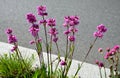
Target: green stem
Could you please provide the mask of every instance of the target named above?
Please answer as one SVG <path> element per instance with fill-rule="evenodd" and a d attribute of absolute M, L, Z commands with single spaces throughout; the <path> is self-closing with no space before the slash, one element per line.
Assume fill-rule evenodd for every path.
<path fill-rule="evenodd" d="M 26 63 L 25 63 L 21 53 L 20 52 L 20 51 L 17 44 L 16 43 L 13 45 L 17 46 L 17 49 L 14 51 L 17 53 L 18 59 L 19 61 L 24 62 L 22 63 L 26 66 L 24 67 L 27 67 Z M 22 68 L 24 69 L 23 65 L 20 63 Z M 29 71 L 28 68 L 27 71 Z"/>
<path fill-rule="evenodd" d="M 37 36 L 34 38 L 36 43 L 36 51 L 39 58 L 40 67 L 41 65 L 42 67 L 42 63 L 44 63 L 44 60 L 42 50 L 42 46 L 40 42 L 38 42 L 39 37 L 38 33 Z"/>
<path fill-rule="evenodd" d="M 14 46 L 17 46 L 17 49 L 15 50 L 17 54 L 19 60 L 22 61 L 26 68 L 27 66 L 25 63 L 21 53 L 18 47 L 18 44 L 16 43 L 14 43 Z M 22 64 L 21 63 L 21 65 L 22 65 Z"/>
<path fill-rule="evenodd" d="M 118 70 L 119 62 L 119 58 L 116 52 L 115 56 L 115 60 L 116 62 L 115 66 L 116 70 L 115 69 L 116 77 L 118 78 Z"/>
<path fill-rule="evenodd" d="M 113 63 L 112 63 L 110 67 L 110 76 L 111 78 L 115 78 L 114 74 L 114 70 L 113 69 L 114 63 Z M 112 60 L 111 58 L 112 62 L 113 62 L 113 58 Z"/>
<path fill-rule="evenodd" d="M 52 65 L 52 58 L 51 54 L 52 50 L 52 37 L 51 35 L 50 46 L 50 60 L 51 66 L 50 64 L 51 68 L 51 75 L 53 70 Z"/>
<path fill-rule="evenodd" d="M 19 59 L 23 59 L 22 55 L 18 47 L 18 44 L 16 43 L 14 43 L 14 47 L 15 46 L 18 48 L 15 50 Z"/>
<path fill-rule="evenodd" d="M 101 68 L 99 67 L 100 78 L 102 78 Z"/>
<path fill-rule="evenodd" d="M 65 73 L 65 77 L 66 77 L 71 66 L 73 55 L 75 49 L 74 45 L 74 41 L 73 44 L 70 44 L 70 62 L 69 62 L 67 67 L 65 71 L 67 71 Z"/>
<path fill-rule="evenodd" d="M 39 58 L 40 66 L 44 63 L 43 52 L 42 51 L 42 47 L 41 43 L 38 42 L 37 44 L 36 42 L 37 52 Z M 42 57 L 42 58 L 41 59 L 41 57 Z"/>
<path fill-rule="evenodd" d="M 74 47 L 75 43 L 74 41 L 72 42 L 70 42 L 70 47 L 69 45 L 70 51 L 70 62 L 69 62 L 67 67 L 65 71 L 67 71 L 65 73 L 65 77 L 66 77 L 71 66 L 72 61 L 73 57 L 74 49 L 75 51 L 75 45 Z M 72 33 L 74 37 L 75 35 L 74 31 L 73 33 Z"/>
<path fill-rule="evenodd" d="M 93 43 L 90 47 L 83 61 L 82 60 L 81 67 L 83 64 L 86 60 L 88 56 L 94 45 L 97 39 L 97 37 L 96 37 Z"/>
<path fill-rule="evenodd" d="M 78 73 L 80 69 L 81 68 L 79 64 L 78 63 L 78 68 L 73 78 L 75 78 Z"/>
<path fill-rule="evenodd" d="M 104 66 L 105 78 L 107 78 L 106 70 Z"/>
<path fill-rule="evenodd" d="M 58 53 L 58 62 L 56 66 L 55 71 L 57 70 L 60 60 L 60 53 L 59 48 L 57 43 L 56 41 L 56 45 Z"/>
<path fill-rule="evenodd" d="M 65 58 L 65 62 L 67 60 L 68 48 L 68 43 L 69 45 L 68 40 L 68 36 L 67 34 L 66 41 L 66 49 Z M 69 28 L 69 26 L 67 26 L 67 31 Z"/>
<path fill-rule="evenodd" d="M 45 42 L 46 45 L 47 55 L 48 67 L 48 77 L 49 75 L 49 70 L 50 72 L 49 63 L 49 48 L 47 36 L 46 23 L 42 24 L 44 25 L 44 30 L 46 43 Z M 44 21 L 44 17 L 43 15 L 43 19 Z"/>
<path fill-rule="evenodd" d="M 70 68 L 72 61 L 71 59 L 68 63 L 67 67 L 65 71 L 65 77 L 66 77 Z"/>

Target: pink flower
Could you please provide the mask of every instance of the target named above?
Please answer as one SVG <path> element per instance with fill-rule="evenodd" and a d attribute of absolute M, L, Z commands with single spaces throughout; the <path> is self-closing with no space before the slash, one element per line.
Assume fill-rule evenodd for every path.
<path fill-rule="evenodd" d="M 43 5 L 37 7 L 38 12 L 39 11 L 43 11 L 42 12 L 46 11 L 46 6 L 45 5 L 41 6 Z"/>
<path fill-rule="evenodd" d="M 98 61 L 97 59 L 95 62 L 100 68 L 104 67 L 104 66 L 103 62 Z"/>
<path fill-rule="evenodd" d="M 98 52 L 102 52 L 103 50 L 104 49 L 100 48 L 99 47 Z"/>
<path fill-rule="evenodd" d="M 107 52 L 111 51 L 110 50 L 109 46 L 107 49 L 106 47 Z"/>
<path fill-rule="evenodd" d="M 29 23 L 33 23 L 37 21 L 35 15 L 31 13 L 28 13 L 26 16 L 27 19 Z"/>
<path fill-rule="evenodd" d="M 68 36 L 68 38 L 71 42 L 74 41 L 75 41 L 75 36 Z"/>
<path fill-rule="evenodd" d="M 53 40 L 55 42 L 59 41 L 58 40 L 58 37 L 54 37 Z"/>
<path fill-rule="evenodd" d="M 66 27 L 69 25 L 65 22 L 64 24 L 63 22 L 63 26 Z"/>
<path fill-rule="evenodd" d="M 9 34 L 7 35 L 12 34 L 12 29 L 8 28 L 5 32 L 7 33 L 5 34 Z"/>
<path fill-rule="evenodd" d="M 48 33 L 52 36 L 56 36 L 57 33 L 58 35 L 57 29 L 55 28 L 50 28 Z"/>
<path fill-rule="evenodd" d="M 107 51 L 104 57 L 106 59 L 107 59 L 111 56 L 114 56 L 116 53 L 116 51 L 117 53 L 120 47 L 119 45 L 115 45 L 112 49 L 108 48 L 107 49 L 108 53 Z"/>
<path fill-rule="evenodd" d="M 95 64 L 97 64 L 98 66 L 99 62 L 98 60 L 97 60 L 95 60 Z"/>
<path fill-rule="evenodd" d="M 70 16 L 65 16 L 64 19 L 64 20 L 67 25 L 70 21 Z"/>
<path fill-rule="evenodd" d="M 36 42 L 33 40 L 32 40 L 28 43 L 33 44 Z"/>
<path fill-rule="evenodd" d="M 12 34 L 12 29 L 8 28 L 5 32 L 7 34 L 8 42 L 8 43 L 13 44 L 11 43 L 16 43 L 17 41 L 17 40 L 16 36 Z"/>
<path fill-rule="evenodd" d="M 104 59 L 108 59 L 110 57 L 106 55 L 105 54 Z"/>
<path fill-rule="evenodd" d="M 14 46 L 11 50 L 13 53 L 17 48 L 17 46 Z"/>
<path fill-rule="evenodd" d="M 116 51 L 120 49 L 120 45 L 115 45 L 114 48 Z"/>
<path fill-rule="evenodd" d="M 42 38 L 40 38 L 39 37 L 38 42 L 41 42 L 42 40 Z"/>
<path fill-rule="evenodd" d="M 39 24 L 43 24 L 48 22 L 45 20 L 40 20 Z"/>
<path fill-rule="evenodd" d="M 98 38 L 102 38 L 104 33 L 108 30 L 107 29 L 103 24 L 101 24 L 97 26 L 97 31 L 93 33 L 93 36 Z"/>
<path fill-rule="evenodd" d="M 78 25 L 79 24 L 79 20 L 78 16 L 70 16 L 70 21 L 71 19 L 70 26 Z"/>
<path fill-rule="evenodd" d="M 63 34 L 67 35 L 71 32 L 68 30 L 67 30 L 63 32 L 65 33 Z"/>
<path fill-rule="evenodd" d="M 108 59 L 111 55 L 112 57 L 112 53 L 110 52 L 106 52 L 105 56 L 103 57 L 106 59 Z"/>
<path fill-rule="evenodd" d="M 47 16 L 46 8 L 45 4 L 44 6 L 40 5 L 42 6 L 38 6 L 37 9 L 38 15 L 43 16 Z"/>
<path fill-rule="evenodd" d="M 75 25 L 74 21 L 70 21 L 69 24 L 70 26 L 74 26 Z"/>
<path fill-rule="evenodd" d="M 32 24 L 32 28 L 33 27 L 37 29 L 39 29 L 39 25 L 37 24 Z"/>
<path fill-rule="evenodd" d="M 38 35 L 39 29 L 32 26 L 29 28 L 29 31 L 33 37 L 36 37 Z"/>
<path fill-rule="evenodd" d="M 103 24 L 101 24 L 97 26 L 97 30 L 104 33 L 105 31 L 106 33 L 107 29 Z"/>
<path fill-rule="evenodd" d="M 60 63 L 61 66 L 65 66 L 66 64 L 67 63 L 63 60 L 61 60 Z"/>
<path fill-rule="evenodd" d="M 94 38 L 95 37 L 102 38 L 103 37 L 103 33 L 98 31 L 97 31 L 93 33 Z"/>
<path fill-rule="evenodd" d="M 103 62 L 99 62 L 99 65 L 97 65 L 101 68 L 104 67 L 104 66 Z"/>
<path fill-rule="evenodd" d="M 109 53 L 111 53 L 113 56 L 116 52 L 116 50 L 114 48 L 112 48 Z"/>
<path fill-rule="evenodd" d="M 70 26 L 69 31 L 74 32 L 74 33 L 78 31 L 78 29 L 74 27 L 71 27 Z"/>
<path fill-rule="evenodd" d="M 56 26 L 56 20 L 52 18 L 51 18 L 47 20 L 47 25 L 53 27 L 51 26 Z"/>
<path fill-rule="evenodd" d="M 74 26 L 79 24 L 79 20 L 78 16 L 67 16 L 65 17 L 64 18 L 64 22 L 63 26 L 69 26 L 67 25 Z"/>
<path fill-rule="evenodd" d="M 8 43 L 13 44 L 11 43 L 16 43 L 17 41 L 17 40 L 16 36 L 12 35 L 8 35 Z"/>

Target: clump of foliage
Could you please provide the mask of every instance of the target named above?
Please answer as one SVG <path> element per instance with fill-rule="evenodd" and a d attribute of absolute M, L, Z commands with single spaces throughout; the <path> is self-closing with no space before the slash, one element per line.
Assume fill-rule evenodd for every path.
<path fill-rule="evenodd" d="M 50 78 L 47 73 L 47 68 L 45 64 L 41 64 L 43 65 L 40 67 L 33 68 L 32 66 L 33 64 L 34 58 L 33 54 L 32 57 L 28 58 L 21 59 L 17 57 L 18 56 L 14 53 L 9 55 L 7 54 L 1 55 L 0 58 L 0 77 L 3 78 Z M 61 76 L 62 71 L 60 69 L 58 70 L 52 74 L 51 78 L 62 78 L 62 74 Z M 24 64 L 23 62 L 24 60 Z"/>
<path fill-rule="evenodd" d="M 32 62 L 34 58 L 31 58 L 27 59 L 29 58 L 22 59 L 18 58 L 16 54 L 15 53 L 13 54 L 9 54 L 11 55 L 5 54 L 0 56 L 0 77 L 5 78 L 23 78 L 25 76 L 29 76 L 32 74 L 29 74 L 33 72 L 31 72 L 32 68 L 31 70 L 32 66 Z"/>

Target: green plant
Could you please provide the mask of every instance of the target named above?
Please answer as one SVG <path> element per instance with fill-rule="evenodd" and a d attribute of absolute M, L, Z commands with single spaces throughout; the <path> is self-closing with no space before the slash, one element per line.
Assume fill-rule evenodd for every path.
<path fill-rule="evenodd" d="M 17 53 L 15 53 L 8 55 L 9 54 L 0 55 L 0 77 L 5 78 L 22 78 L 26 75 L 27 76 L 29 72 L 30 74 L 31 67 L 32 69 L 32 64 L 34 57 L 33 56 L 30 58 L 24 58 L 24 64 L 22 61 L 23 59 L 18 59 L 17 55 L 15 54 Z"/>
<path fill-rule="evenodd" d="M 120 71 L 118 70 L 119 66 L 119 62 L 120 50 L 120 45 L 115 45 L 115 46 L 111 48 L 107 48 L 106 51 L 107 51 L 104 56 L 104 59 L 107 60 L 107 61 L 109 65 L 110 73 L 109 78 L 120 78 Z M 107 78 L 106 74 L 105 63 L 104 63 L 100 61 L 96 60 L 96 64 L 98 65 L 100 73 L 100 77 L 102 78 L 104 78 L 102 77 Z M 103 73 L 102 75 L 101 70 L 103 67 L 105 76 L 103 76 Z M 98 50 L 100 53 L 104 51 L 102 50 L 104 49 L 100 48 Z"/>

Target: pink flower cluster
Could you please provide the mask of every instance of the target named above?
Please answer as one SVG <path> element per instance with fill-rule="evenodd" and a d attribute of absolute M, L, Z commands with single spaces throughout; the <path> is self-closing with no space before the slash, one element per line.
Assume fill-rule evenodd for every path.
<path fill-rule="evenodd" d="M 97 31 L 96 31 L 93 33 L 94 37 L 101 38 L 105 35 L 104 34 L 107 30 L 107 28 L 102 24 L 101 24 L 97 26 Z"/>
<path fill-rule="evenodd" d="M 58 32 L 56 28 L 55 29 L 56 24 L 56 20 L 52 18 L 49 18 L 47 21 L 47 26 L 49 26 L 50 27 L 49 32 L 48 32 L 50 36 L 51 36 L 53 41 L 56 42 L 57 42 L 58 38 L 57 36 Z"/>
<path fill-rule="evenodd" d="M 27 19 L 29 23 L 33 24 L 32 25 L 29 29 L 29 31 L 33 37 L 36 37 L 38 35 L 39 29 L 39 25 L 34 23 L 36 23 L 36 18 L 34 14 L 30 13 L 29 12 L 26 16 Z"/>
<path fill-rule="evenodd" d="M 48 34 L 49 32 L 50 36 L 56 36 L 58 33 L 56 28 L 50 28 Z"/>
<path fill-rule="evenodd" d="M 79 24 L 79 20 L 78 16 L 67 16 L 64 18 L 64 22 L 63 26 L 75 26 Z"/>
<path fill-rule="evenodd" d="M 56 20 L 52 18 L 49 18 L 47 21 L 47 25 L 51 27 L 56 26 Z"/>
<path fill-rule="evenodd" d="M 17 40 L 16 36 L 12 34 L 12 29 L 8 28 L 5 32 L 6 32 L 8 39 L 8 43 L 13 44 L 14 44 L 14 47 L 11 49 L 12 52 L 17 49 L 17 45 L 15 45 L 17 42 Z"/>
<path fill-rule="evenodd" d="M 95 62 L 100 68 L 104 67 L 104 66 L 103 62 L 96 60 Z"/>
<path fill-rule="evenodd" d="M 75 41 L 75 36 L 71 35 L 73 36 L 68 36 L 68 38 L 71 42 L 74 41 Z"/>
<path fill-rule="evenodd" d="M 47 32 L 51 35 L 49 36 L 53 36 L 52 39 L 54 42 L 57 42 L 58 38 L 57 36 L 58 32 L 56 28 L 55 29 L 56 24 L 56 20 L 52 18 L 46 20 L 45 18 L 44 20 L 44 16 L 47 16 L 46 7 L 47 6 L 38 6 L 37 9 L 38 15 L 42 16 L 43 19 L 39 21 L 40 26 L 42 23 L 45 27 L 46 25 L 50 27 L 49 32 Z M 29 31 L 34 38 L 37 38 L 38 36 L 39 29 L 39 25 L 37 24 L 36 23 L 36 18 L 34 14 L 30 13 L 29 12 L 26 16 L 27 19 L 29 23 L 32 23 L 32 25 L 29 29 Z M 31 44 L 35 43 L 37 41 L 31 40 L 30 43 Z M 38 41 L 41 41 L 41 39 L 38 39 Z"/>
<path fill-rule="evenodd" d="M 8 43 L 13 44 L 11 43 L 16 43 L 17 41 L 17 39 L 15 35 L 8 35 Z"/>
<path fill-rule="evenodd" d="M 32 25 L 29 29 L 29 31 L 32 35 L 32 36 L 36 37 L 39 31 L 39 25 L 34 23 L 38 22 L 37 21 L 35 15 L 31 13 L 28 13 L 26 16 L 27 19 L 29 23 L 32 23 Z M 37 7 L 38 15 L 43 16 L 47 15 L 46 10 L 46 6 L 39 6 Z M 42 23 L 46 23 L 46 20 L 42 20 L 41 19 L 40 24 Z"/>
<path fill-rule="evenodd" d="M 13 44 L 11 43 L 16 43 L 17 41 L 17 40 L 16 36 L 12 34 L 12 29 L 8 28 L 6 31 L 6 33 L 8 37 L 8 43 Z"/>
<path fill-rule="evenodd" d="M 108 50 L 108 53 L 107 51 L 104 57 L 105 59 L 109 59 L 107 58 L 111 57 L 117 53 L 120 53 L 120 45 L 115 45 L 112 49 Z"/>
<path fill-rule="evenodd" d="M 38 24 L 33 24 L 29 29 L 29 31 L 33 37 L 36 37 L 37 36 L 39 31 L 39 27 Z"/>
<path fill-rule="evenodd" d="M 31 13 L 29 13 L 26 15 L 26 19 L 27 19 L 29 23 L 33 23 L 37 21 L 35 15 Z"/>
<path fill-rule="evenodd" d="M 46 11 L 46 6 L 41 6 L 43 5 L 37 7 L 37 9 L 38 15 L 43 16 L 47 16 L 48 15 Z"/>
<path fill-rule="evenodd" d="M 76 24 L 77 26 L 79 24 L 79 20 L 78 16 L 66 16 L 65 18 L 64 16 L 64 21 L 63 26 L 67 28 L 66 32 L 65 30 L 64 33 L 64 34 L 68 36 L 68 40 L 72 42 L 75 41 L 75 33 L 79 30 L 76 28 Z"/>
<path fill-rule="evenodd" d="M 26 17 L 28 21 L 28 22 L 32 24 L 29 29 L 28 31 L 29 31 L 32 36 L 37 40 L 35 41 L 36 40 L 31 40 L 30 43 L 31 44 L 38 42 L 41 42 L 41 38 L 39 38 L 38 33 L 40 29 L 39 30 L 39 25 L 35 22 L 37 22 L 35 15 L 31 13 L 28 13 L 26 16 Z"/>

